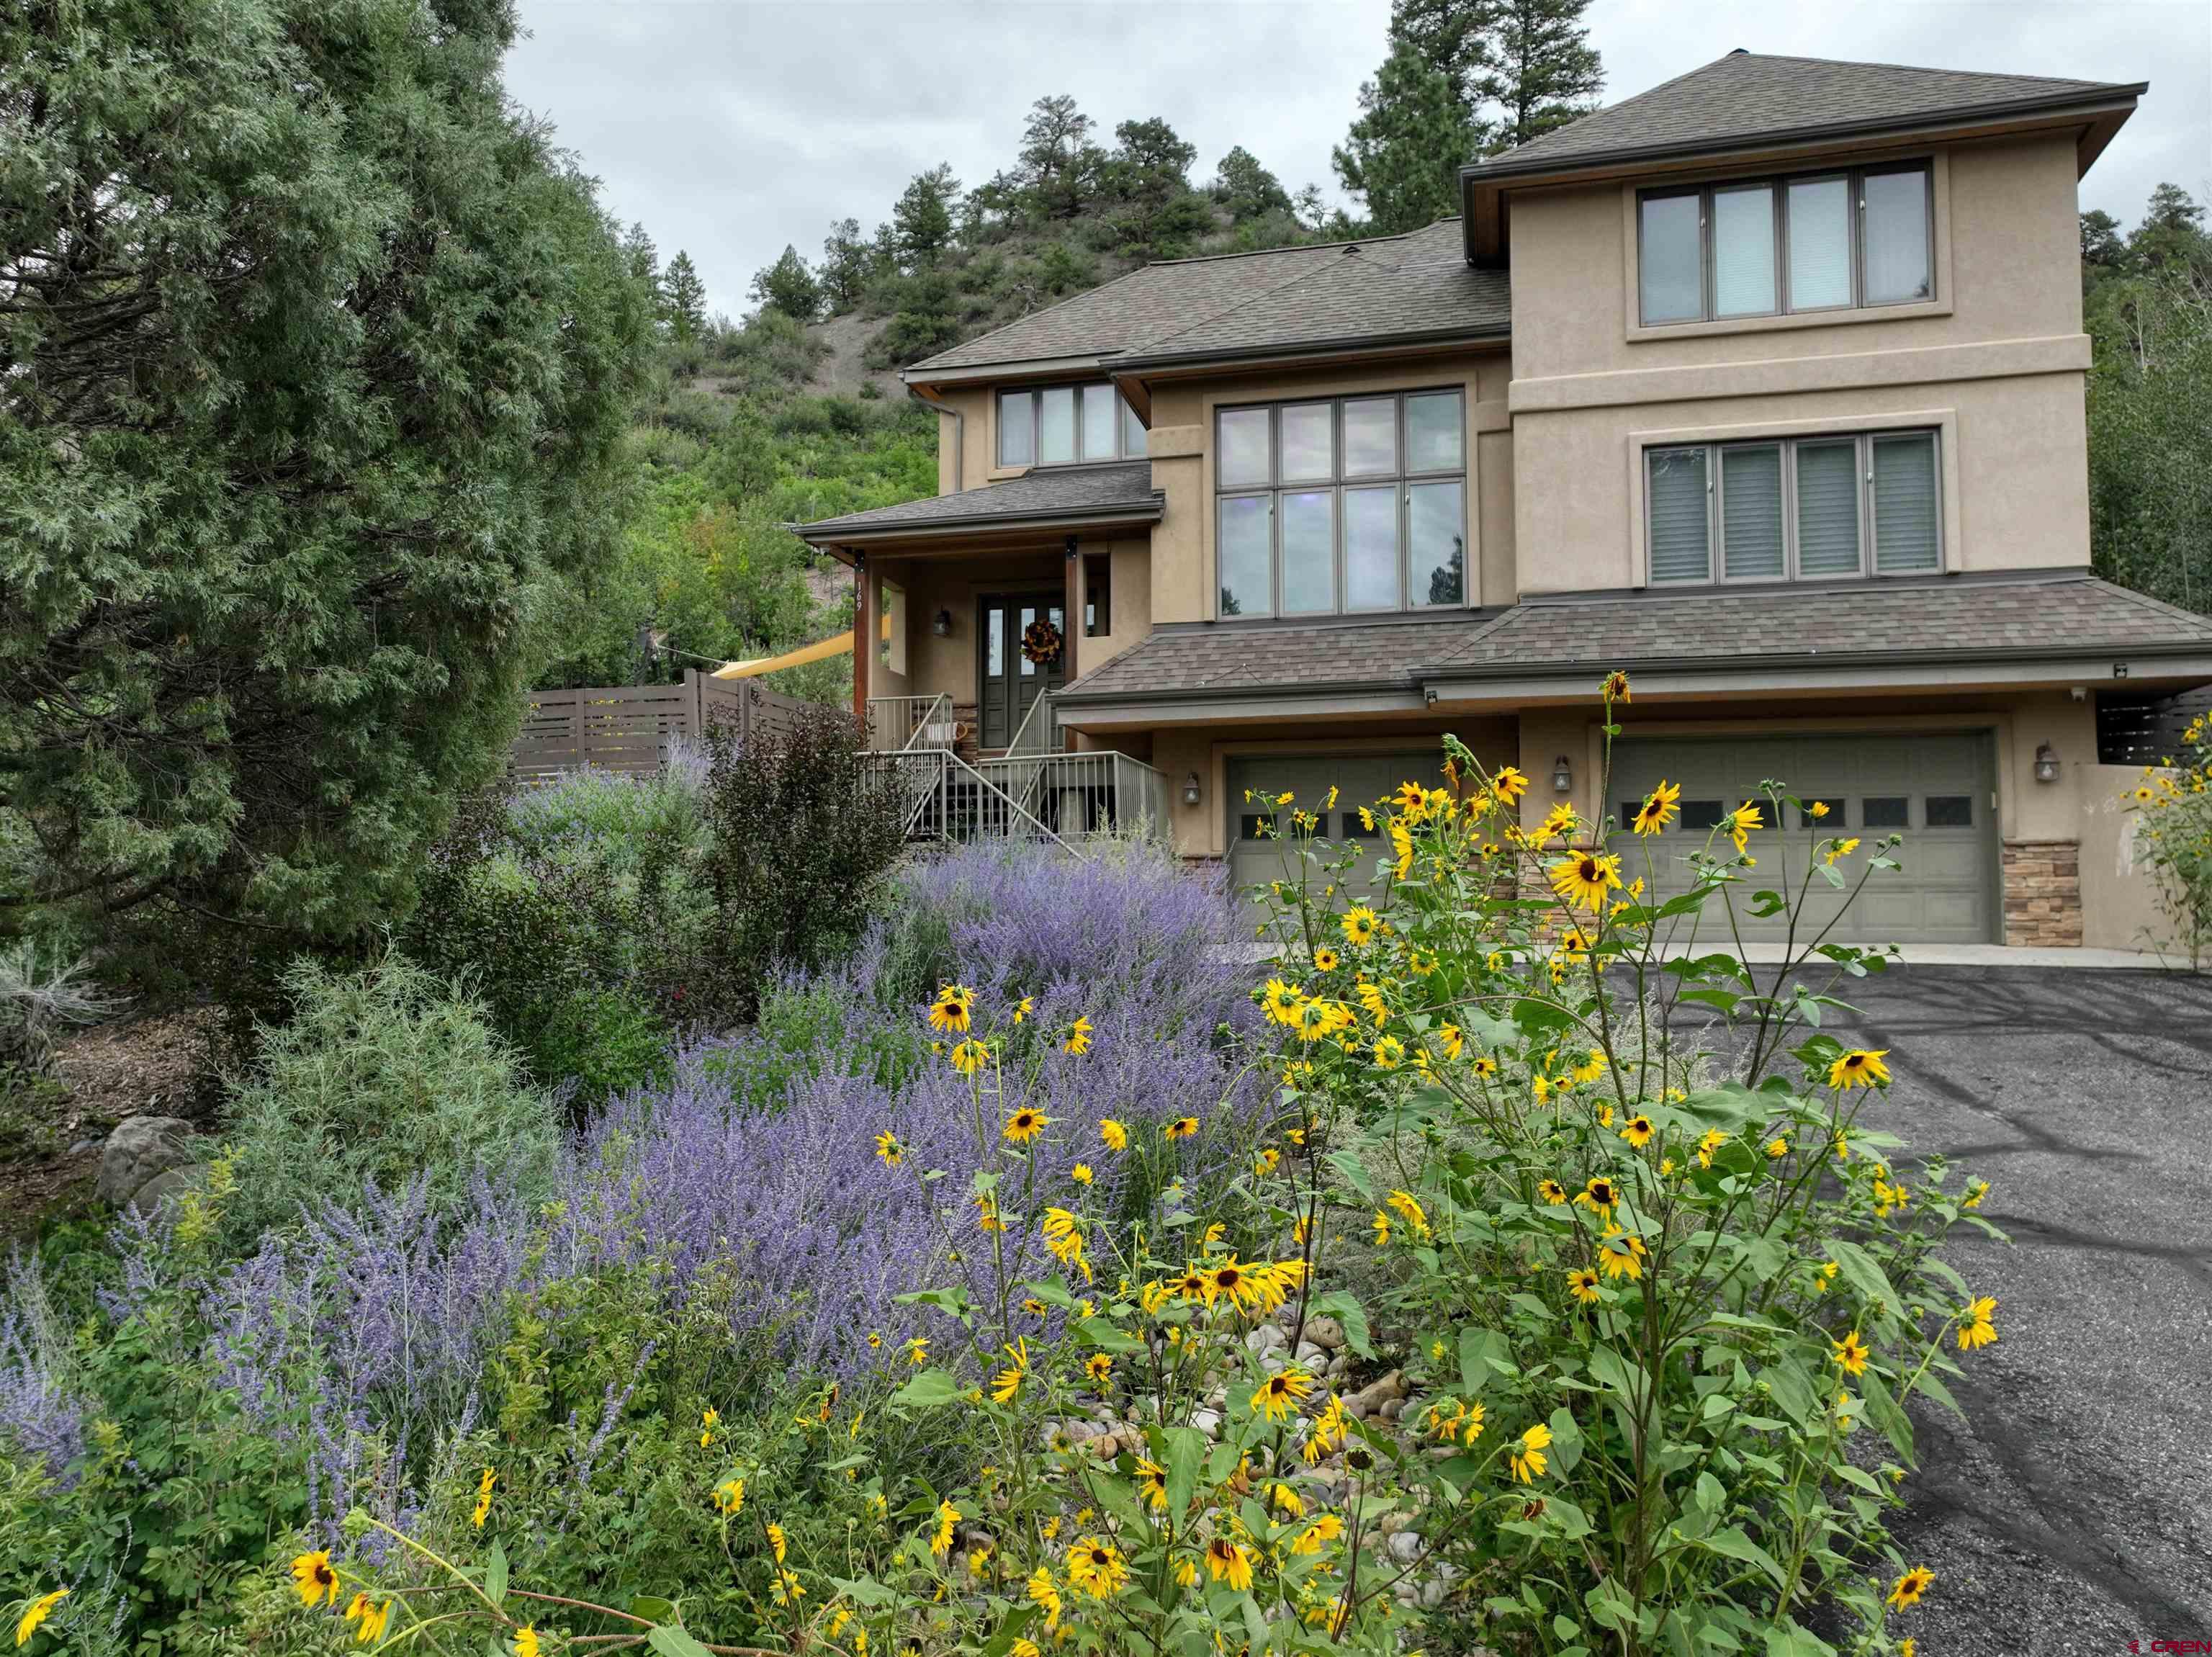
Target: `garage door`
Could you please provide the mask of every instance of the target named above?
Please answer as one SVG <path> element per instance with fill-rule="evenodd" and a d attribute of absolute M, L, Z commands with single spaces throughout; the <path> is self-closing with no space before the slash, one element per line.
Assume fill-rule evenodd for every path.
<path fill-rule="evenodd" d="M 1817 823 L 1792 813 L 1778 836 L 1771 827 L 1752 838 L 1759 886 L 1786 870 L 1794 892 L 1818 838 L 1844 833 L 1869 842 L 1893 832 L 1904 835 L 1899 873 L 1876 872 L 1831 941 L 1990 942 L 1997 938 L 1999 862 L 1993 812 L 1994 762 L 1990 738 L 1975 735 L 1810 736 L 1790 739 L 1674 739 L 1622 741 L 1615 749 L 1612 807 L 1624 821 L 1662 777 L 1681 789 L 1681 816 L 1674 828 L 1629 850 L 1623 868 L 1641 873 L 1644 848 L 1651 850 L 1653 877 L 1662 897 L 1686 889 L 1692 880 L 1685 855 L 1723 814 L 1756 794 L 1760 781 L 1771 777 L 1802 801 L 1827 802 L 1830 813 Z M 1814 934 L 1838 914 L 1843 898 L 1816 877 L 1804 911 Z M 1741 899 L 1736 907 L 1746 937 L 1782 937 L 1786 922 L 1749 917 Z M 1726 923 L 1712 899 L 1699 929 L 1699 940 L 1725 938 Z M 1854 884 L 1865 854 L 1852 857 Z"/>
<path fill-rule="evenodd" d="M 1334 756 L 1268 755 L 1233 758 L 1229 766 L 1229 841 L 1231 878 L 1239 892 L 1274 880 L 1296 877 L 1298 861 L 1293 841 L 1262 834 L 1268 826 L 1287 831 L 1293 810 L 1320 811 L 1333 786 L 1337 791 L 1337 804 L 1319 832 L 1333 840 L 1357 840 L 1366 848 L 1348 890 L 1364 894 L 1372 885 L 1375 862 L 1387 847 L 1387 835 L 1362 828 L 1357 810 L 1391 794 L 1403 780 L 1417 780 L 1430 787 L 1441 786 L 1441 744 L 1424 749 L 1393 753 Z M 1272 800 L 1286 790 L 1296 795 L 1292 806 L 1274 808 Z"/>

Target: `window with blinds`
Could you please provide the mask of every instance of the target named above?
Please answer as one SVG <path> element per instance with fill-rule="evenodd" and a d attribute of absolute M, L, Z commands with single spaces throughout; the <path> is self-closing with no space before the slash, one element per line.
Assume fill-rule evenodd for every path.
<path fill-rule="evenodd" d="M 1649 581 L 1654 584 L 1791 581 L 1936 572 L 1942 568 L 1941 485 L 1936 432 L 1906 431 L 1650 448 L 1645 452 L 1645 516 Z"/>
<path fill-rule="evenodd" d="M 1645 326 L 1910 303 L 1934 297 L 1931 170 L 1926 162 L 1900 166 L 1645 192 L 1638 201 L 1640 317 Z"/>

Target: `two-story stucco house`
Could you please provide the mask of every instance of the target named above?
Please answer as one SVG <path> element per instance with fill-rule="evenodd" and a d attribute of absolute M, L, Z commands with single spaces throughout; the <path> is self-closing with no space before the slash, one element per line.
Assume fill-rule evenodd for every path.
<path fill-rule="evenodd" d="M 1164 818 L 1180 850 L 1259 877 L 1279 853 L 1244 791 L 1261 783 L 1357 804 L 1437 767 L 1443 730 L 1535 779 L 1526 807 L 1619 813 L 1664 777 L 1681 786 L 1685 828 L 1697 831 L 1773 777 L 1832 806 L 1823 831 L 1905 835 L 1905 865 L 1851 923 L 1868 940 L 2128 945 L 2143 915 L 2112 768 L 2097 765 L 2097 701 L 2212 681 L 2212 624 L 2091 577 L 2075 187 L 2144 88 L 1735 53 L 1462 172 L 1463 217 L 1394 238 L 1157 264 L 917 364 L 906 381 L 940 412 L 940 495 L 803 528 L 858 572 L 856 703 L 886 748 L 908 744 L 1020 770 L 1025 808 L 1066 831 L 1142 810 Z M 1616 667 L 1634 683 L 1606 794 L 1594 689 Z"/>

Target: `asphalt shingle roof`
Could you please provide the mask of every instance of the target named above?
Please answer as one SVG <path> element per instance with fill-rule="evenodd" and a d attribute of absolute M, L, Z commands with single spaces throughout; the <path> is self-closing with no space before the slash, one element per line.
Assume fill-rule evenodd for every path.
<path fill-rule="evenodd" d="M 2136 88 L 2094 82 L 1735 52 L 1540 137 L 1491 160 L 1488 165 L 1517 171 L 1540 161 L 1565 164 L 1613 154 L 1684 151 L 1820 126 L 1862 127 L 1907 123 L 1966 112 L 2133 91 Z"/>
<path fill-rule="evenodd" d="M 1133 515 L 1160 509 L 1164 497 L 1152 488 L 1150 462 L 1141 461 L 1034 469 L 1017 478 L 981 487 L 819 521 L 802 526 L 809 539 L 834 538 L 839 533 L 903 528 L 943 527 L 1066 515 L 1102 515 L 1126 507 Z"/>
<path fill-rule="evenodd" d="M 1217 323 L 1235 350 L 1365 333 L 1502 331 L 1509 316 L 1504 276 L 1465 271 L 1455 218 L 1395 237 L 1147 265 L 1128 275 L 928 358 L 907 371 L 924 381 L 935 372 L 1008 362 L 1071 357 L 1150 356 L 1155 349 L 1188 355 L 1178 338 Z M 1305 279 L 1325 273 L 1329 279 L 1309 285 Z"/>
<path fill-rule="evenodd" d="M 1917 656 L 1966 660 L 2028 654 L 2212 652 L 2212 621 L 2069 570 L 2028 578 L 1962 576 L 1821 586 L 1626 594 L 1526 602 L 1508 608 L 1407 621 L 1332 620 L 1311 624 L 1184 627 L 1163 630 L 1077 681 L 1064 694 L 1073 702 L 1261 690 L 1320 691 L 1492 674 L 1591 673 L 1652 664 L 1691 662 L 1753 671 L 1777 665 Z"/>

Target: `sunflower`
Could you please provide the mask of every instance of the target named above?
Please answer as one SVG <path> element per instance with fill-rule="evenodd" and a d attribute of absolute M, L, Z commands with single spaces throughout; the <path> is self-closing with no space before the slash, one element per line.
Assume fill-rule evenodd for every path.
<path fill-rule="evenodd" d="M 1310 1394 L 1313 1387 L 1313 1379 L 1299 1368 L 1288 1367 L 1268 1377 L 1251 1396 L 1250 1407 L 1271 1422 L 1281 1423 L 1295 1412 L 1299 1402 Z"/>
<path fill-rule="evenodd" d="M 1714 1153 L 1728 1141 L 1728 1135 L 1718 1128 L 1708 1130 L 1700 1139 L 1697 1153 L 1700 1167 L 1708 1169 L 1711 1167 Z"/>
<path fill-rule="evenodd" d="M 1554 891 L 1563 901 L 1577 904 L 1595 913 L 1603 905 L 1608 891 L 1621 886 L 1619 858 L 1588 851 L 1571 856 L 1552 865 L 1547 874 Z"/>
<path fill-rule="evenodd" d="M 744 1480 L 733 1477 L 726 1479 L 714 1488 L 710 1495 L 717 1510 L 726 1516 L 733 1516 L 742 1509 L 744 1495 Z"/>
<path fill-rule="evenodd" d="M 484 1468 L 481 1473 L 476 1502 L 472 1514 L 473 1528 L 482 1529 L 487 1521 L 490 1509 L 492 1493 L 497 1477 L 495 1469 Z"/>
<path fill-rule="evenodd" d="M 966 1034 L 971 1027 L 974 991 L 968 987 L 957 984 L 947 984 L 941 989 L 928 1014 L 928 1023 L 932 1028 L 955 1034 Z"/>
<path fill-rule="evenodd" d="M 1885 1602 L 1890 1607 L 1899 1610 L 1908 1609 L 1920 1601 L 1935 1580 L 1934 1572 L 1924 1566 L 1916 1566 L 1908 1569 L 1894 1581 Z"/>
<path fill-rule="evenodd" d="M 1599 1277 L 1595 1271 L 1586 1267 L 1571 1269 L 1565 1274 L 1570 1292 L 1576 1300 L 1585 1304 L 1595 1303 L 1600 1298 Z"/>
<path fill-rule="evenodd" d="M 963 1516 L 959 1509 L 949 1502 L 941 1501 L 936 1514 L 936 1525 L 931 1540 L 932 1551 L 940 1556 L 948 1554 L 953 1539 L 955 1526 Z"/>
<path fill-rule="evenodd" d="M 68 1587 L 50 1592 L 31 1602 L 22 1614 L 17 1625 L 15 1643 L 18 1648 L 24 1646 L 52 1615 L 53 1611 L 73 1591 Z"/>
<path fill-rule="evenodd" d="M 1747 801 L 1724 817 L 1720 825 L 1728 834 L 1736 850 L 1741 854 L 1747 850 L 1749 832 L 1765 827 L 1759 805 L 1754 801 Z"/>
<path fill-rule="evenodd" d="M 1415 855 L 1415 849 L 1410 834 L 1402 821 L 1394 820 L 1389 825 L 1389 835 L 1394 854 L 1393 872 L 1398 880 L 1404 880 L 1410 875 Z"/>
<path fill-rule="evenodd" d="M 1072 1055 L 1081 1056 L 1090 1050 L 1094 1027 L 1086 1016 L 1079 1015 L 1073 1021 L 1062 1042 L 1063 1051 Z"/>
<path fill-rule="evenodd" d="M 1408 1191 L 1393 1189 L 1386 1199 L 1386 1206 L 1398 1214 L 1419 1236 L 1425 1238 L 1429 1234 L 1430 1226 L 1421 1205 Z"/>
<path fill-rule="evenodd" d="M 291 1563 L 290 1572 L 296 1590 L 307 1607 L 313 1608 L 324 1603 L 335 1604 L 339 1584 L 337 1575 L 331 1563 L 327 1550 L 319 1550 L 296 1556 Z"/>
<path fill-rule="evenodd" d="M 1513 1477 L 1516 1481 L 1526 1483 L 1544 1474 L 1547 1467 L 1547 1459 L 1543 1452 L 1552 1443 L 1552 1435 L 1547 1426 L 1538 1422 L 1528 1429 L 1509 1454 L 1509 1460 Z"/>
<path fill-rule="evenodd" d="M 1614 670 L 1605 679 L 1601 687 L 1601 697 L 1604 701 L 1609 703 L 1617 701 L 1625 704 L 1631 703 L 1629 677 L 1624 670 Z"/>
<path fill-rule="evenodd" d="M 1587 1182 L 1583 1190 L 1574 1197 L 1575 1205 L 1589 1208 L 1601 1218 L 1609 1219 L 1620 1200 L 1620 1192 L 1613 1181 L 1603 1176 L 1595 1176 Z"/>
<path fill-rule="evenodd" d="M 904 1148 L 894 1131 L 886 1130 L 876 1136 L 875 1142 L 878 1155 L 888 1166 L 896 1167 L 901 1165 L 904 1156 Z"/>
<path fill-rule="evenodd" d="M 989 1062 L 990 1053 L 988 1047 L 982 1042 L 971 1039 L 962 1041 L 951 1050 L 950 1061 L 954 1069 L 962 1075 L 975 1075 Z"/>
<path fill-rule="evenodd" d="M 1165 1511 L 1168 1502 L 1168 1477 L 1164 1468 L 1148 1459 L 1138 1458 L 1134 1468 L 1136 1487 L 1154 1511 Z"/>
<path fill-rule="evenodd" d="M 1832 1063 L 1827 1074 L 1827 1085 L 1832 1090 L 1846 1091 L 1852 1088 L 1887 1085 L 1890 1080 L 1890 1075 L 1883 1061 L 1888 1050 L 1849 1050 Z"/>
<path fill-rule="evenodd" d="M 1564 1205 L 1569 1202 L 1568 1194 L 1563 1186 L 1555 1180 L 1547 1178 L 1538 1181 L 1537 1192 L 1541 1201 L 1549 1205 Z"/>
<path fill-rule="evenodd" d="M 1662 779 L 1635 813 L 1632 825 L 1634 833 L 1640 836 L 1656 836 L 1668 827 L 1674 819 L 1680 794 L 1680 788 Z"/>
<path fill-rule="evenodd" d="M 1849 837 L 1829 844 L 1822 855 L 1826 866 L 1832 868 L 1838 859 L 1847 856 L 1857 848 L 1861 842 L 1856 837 Z"/>
<path fill-rule="evenodd" d="M 1464 1051 L 1465 1040 L 1463 1032 L 1455 1025 L 1448 1022 L 1440 1026 L 1437 1032 L 1437 1048 L 1447 1061 L 1457 1061 Z"/>
<path fill-rule="evenodd" d="M 1373 1219 L 1373 1240 L 1376 1246 L 1380 1247 L 1387 1246 L 1390 1243 L 1392 1236 L 1392 1224 L 1389 1215 L 1379 1209 L 1375 1212 Z"/>
<path fill-rule="evenodd" d="M 1280 978 L 1271 978 L 1261 990 L 1261 1003 L 1266 1014 L 1272 1022 L 1295 1026 L 1297 1021 L 1299 1006 L 1304 998 L 1300 990 Z"/>
<path fill-rule="evenodd" d="M 1972 1300 L 1961 1315 L 1957 1339 L 1960 1349 L 1972 1351 L 1998 1339 L 1993 1323 L 1993 1314 L 1997 1303 L 1995 1297 L 1983 1296 Z"/>
<path fill-rule="evenodd" d="M 1404 1062 L 1405 1050 L 1402 1041 L 1395 1035 L 1385 1035 L 1377 1039 L 1373 1047 L 1373 1060 L 1376 1068 L 1386 1070 L 1396 1069 Z"/>
<path fill-rule="evenodd" d="M 1501 768 L 1494 776 L 1492 782 L 1492 792 L 1501 801 L 1510 803 L 1522 796 L 1528 786 L 1528 778 L 1513 766 Z"/>
<path fill-rule="evenodd" d="M 1046 1630 L 1057 1631 L 1064 1608 L 1063 1601 L 1048 1567 L 1040 1564 L 1027 1581 L 1026 1592 L 1030 1600 L 1046 1612 Z"/>
<path fill-rule="evenodd" d="M 1316 1555 L 1326 1545 L 1343 1534 L 1344 1526 L 1342 1520 L 1334 1514 L 1325 1514 L 1318 1516 L 1297 1535 L 1291 1545 L 1293 1553 L 1304 1555 Z"/>
<path fill-rule="evenodd" d="M 1052 1118 L 1030 1106 L 1016 1109 L 1006 1120 L 1002 1130 L 1005 1139 L 1016 1143 L 1024 1143 L 1036 1137 Z"/>
<path fill-rule="evenodd" d="M 1094 1534 L 1081 1538 L 1068 1552 L 1066 1565 L 1069 1579 L 1074 1587 L 1095 1599 L 1109 1599 L 1128 1578 L 1128 1568 L 1114 1544 Z"/>
<path fill-rule="evenodd" d="M 1478 1076 L 1487 1079 L 1496 1076 L 1499 1071 L 1499 1067 L 1496 1059 L 1484 1055 L 1474 1061 L 1472 1068 Z"/>
<path fill-rule="evenodd" d="M 1849 1375 L 1857 1377 L 1864 1374 L 1870 1352 L 1856 1330 L 1847 1332 L 1841 1340 L 1832 1342 L 1832 1361 L 1837 1364 Z"/>
<path fill-rule="evenodd" d="M 1250 1557 L 1241 1544 L 1228 1538 L 1217 1536 L 1208 1544 L 1206 1557 L 1207 1569 L 1215 1581 L 1224 1582 L 1234 1591 L 1243 1592 L 1251 1587 L 1253 1576 Z"/>
<path fill-rule="evenodd" d="M 540 1657 L 541 1648 L 539 1637 L 532 1625 L 523 1625 L 516 1630 L 511 1639 L 511 1650 L 514 1657 Z M 787 1576 L 787 1572 L 778 1575 Z"/>
<path fill-rule="evenodd" d="M 1376 933 L 1377 917 L 1370 907 L 1363 904 L 1352 905 L 1340 918 L 1341 929 L 1347 941 L 1355 946 L 1364 946 L 1373 940 Z"/>
<path fill-rule="evenodd" d="M 1316 971 L 1325 973 L 1334 971 L 1340 963 L 1340 958 L 1334 949 L 1325 944 L 1316 948 L 1313 953 L 1313 963 Z"/>
<path fill-rule="evenodd" d="M 1114 1118 L 1101 1118 L 1099 1124 L 1101 1140 L 1109 1150 L 1118 1153 L 1126 1149 L 1127 1140 L 1127 1130 L 1124 1123 Z"/>
<path fill-rule="evenodd" d="M 1227 1300 L 1233 1306 L 1243 1307 L 1253 1295 L 1255 1287 L 1251 1270 L 1232 1255 L 1230 1258 L 1208 1266 L 1203 1273 L 1206 1286 L 1203 1295 L 1206 1304 L 1211 1307 L 1218 1300 Z"/>
<path fill-rule="evenodd" d="M 1187 1139 L 1195 1136 L 1200 1127 L 1197 1118 L 1186 1116 L 1174 1119 L 1166 1124 L 1163 1130 L 1169 1139 Z"/>
<path fill-rule="evenodd" d="M 1639 1114 L 1629 1118 L 1620 1130 L 1620 1136 L 1635 1148 L 1640 1149 L 1648 1144 L 1654 1136 L 1656 1130 L 1651 1120 L 1646 1116 Z"/>
<path fill-rule="evenodd" d="M 1639 1237 L 1625 1233 L 1617 1224 L 1607 1228 L 1599 1244 L 1599 1264 L 1608 1278 L 1626 1277 L 1632 1281 L 1641 1278 L 1647 1252 Z"/>
<path fill-rule="evenodd" d="M 1183 1301 L 1194 1302 L 1206 1301 L 1209 1285 L 1206 1273 L 1194 1267 L 1188 1269 L 1175 1279 L 1172 1285 L 1174 1292 Z"/>

